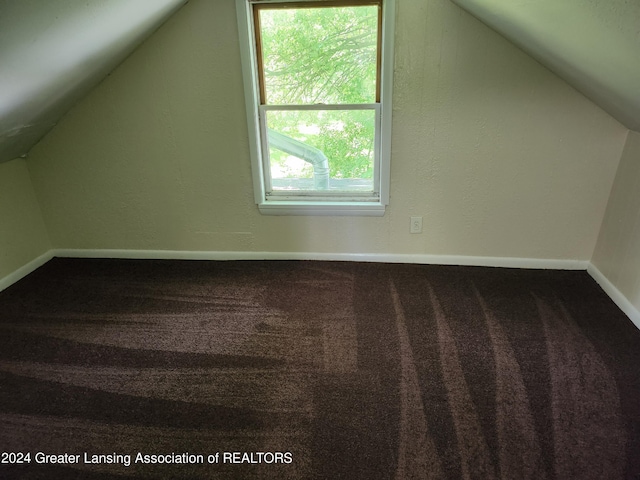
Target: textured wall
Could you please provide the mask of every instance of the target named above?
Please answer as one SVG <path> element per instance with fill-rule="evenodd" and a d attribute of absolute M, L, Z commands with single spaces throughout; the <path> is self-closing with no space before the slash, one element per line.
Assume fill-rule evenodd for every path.
<path fill-rule="evenodd" d="M 640 311 L 640 133 L 630 131 L 616 177 L 598 241 L 592 262 L 636 308 Z"/>
<path fill-rule="evenodd" d="M 192 0 L 79 105 L 32 151 L 29 166 L 55 248 L 87 248 L 441 254 L 587 260 L 591 257 L 626 133 L 622 126 L 580 94 L 487 27 L 446 0 L 398 0 L 392 163 L 391 204 L 383 218 L 260 216 L 253 200 L 234 1 Z M 409 215 L 423 215 L 425 233 L 409 235 Z"/>
<path fill-rule="evenodd" d="M 2 279 L 24 265 L 45 253 L 51 248 L 43 220 L 29 176 L 25 160 L 17 159 L 12 161 L 0 164 L 0 286 Z"/>

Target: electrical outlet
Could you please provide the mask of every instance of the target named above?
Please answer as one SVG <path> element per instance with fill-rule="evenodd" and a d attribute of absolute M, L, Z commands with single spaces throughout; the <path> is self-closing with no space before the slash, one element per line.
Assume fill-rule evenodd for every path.
<path fill-rule="evenodd" d="M 421 233 L 422 233 L 422 217 L 420 216 L 412 216 L 410 220 L 411 220 L 410 227 L 410 233 L 414 234 Z"/>

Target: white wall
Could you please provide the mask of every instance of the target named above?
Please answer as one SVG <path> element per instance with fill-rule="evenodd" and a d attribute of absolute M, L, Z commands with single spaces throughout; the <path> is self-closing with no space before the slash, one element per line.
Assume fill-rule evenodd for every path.
<path fill-rule="evenodd" d="M 595 251 L 592 262 L 605 277 L 626 297 L 636 310 L 640 312 L 640 133 L 630 131 L 615 180 Z"/>
<path fill-rule="evenodd" d="M 17 279 L 21 274 L 14 275 L 18 270 L 47 252 L 51 247 L 41 214 L 29 176 L 25 160 L 17 159 L 12 161 L 0 164 L 0 291 Z"/>
<path fill-rule="evenodd" d="M 53 245 L 57 248 L 429 254 L 590 260 L 593 251 L 627 130 L 563 81 L 448 0 L 398 0 L 392 162 L 391 204 L 383 218 L 261 216 L 253 202 L 234 0 L 191 0 L 66 117 L 30 154 L 29 167 Z M 409 235 L 409 215 L 423 215 L 425 233 Z"/>

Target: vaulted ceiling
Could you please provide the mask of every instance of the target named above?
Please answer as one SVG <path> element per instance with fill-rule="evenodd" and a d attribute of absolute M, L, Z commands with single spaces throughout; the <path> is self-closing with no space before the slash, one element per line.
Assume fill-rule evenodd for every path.
<path fill-rule="evenodd" d="M 0 0 L 0 162 L 22 156 L 49 131 L 69 108 L 98 83 L 148 36 L 188 0 Z M 451 0 L 500 33 L 556 73 L 630 129 L 640 131 L 640 0 Z"/>
<path fill-rule="evenodd" d="M 187 0 L 0 0 L 0 162 L 24 155 L 49 131 L 69 108 L 98 83 Z"/>
<path fill-rule="evenodd" d="M 511 41 L 565 80 L 631 130 L 640 131 L 640 0 L 451 0 Z"/>

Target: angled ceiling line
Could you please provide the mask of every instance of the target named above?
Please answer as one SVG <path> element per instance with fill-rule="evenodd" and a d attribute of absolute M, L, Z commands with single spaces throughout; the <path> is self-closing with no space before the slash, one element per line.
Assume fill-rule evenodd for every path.
<path fill-rule="evenodd" d="M 188 0 L 47 0 L 0 0 L 0 162 L 23 156 L 47 133 L 70 108 L 99 83 Z"/>
<path fill-rule="evenodd" d="M 640 132 L 640 0 L 608 0 L 604 2 L 596 0 L 526 0 L 513 1 L 497 0 L 451 0 L 456 4 L 499 33 L 559 76 L 629 129 Z"/>

